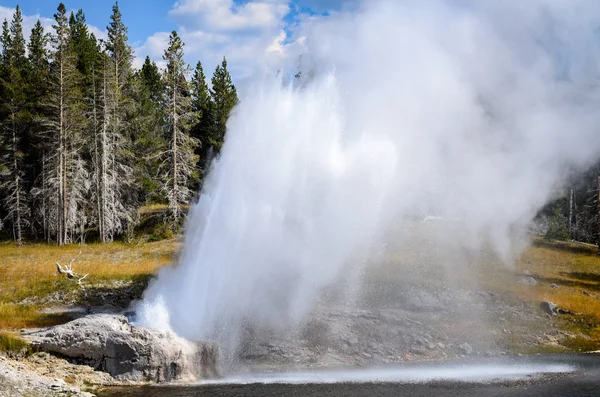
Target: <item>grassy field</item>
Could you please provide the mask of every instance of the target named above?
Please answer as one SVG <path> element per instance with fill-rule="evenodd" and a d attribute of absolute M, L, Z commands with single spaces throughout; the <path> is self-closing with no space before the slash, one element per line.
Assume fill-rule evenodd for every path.
<path fill-rule="evenodd" d="M 69 318 L 59 312 L 49 314 L 44 308 L 71 304 L 94 305 L 88 298 L 96 292 L 118 294 L 139 295 L 157 269 L 172 262 L 181 245 L 173 239 L 158 242 L 130 245 L 119 243 L 60 247 L 44 245 L 27 245 L 19 247 L 9 243 L 0 244 L 0 330 L 17 330 L 21 328 L 45 326 L 65 322 Z M 511 270 L 500 264 L 497 257 L 483 253 L 456 273 L 468 273 L 474 268 L 482 269 L 478 282 L 473 287 L 510 295 L 515 298 L 536 303 L 543 300 L 550 300 L 561 307 L 580 314 L 560 316 L 557 320 L 563 323 L 565 329 L 584 336 L 566 341 L 564 345 L 573 350 L 591 350 L 600 348 L 600 258 L 596 253 L 596 247 L 570 243 L 550 242 L 537 238 L 515 263 L 515 268 Z M 80 274 L 90 274 L 84 281 L 85 290 L 81 289 L 75 281 L 57 274 L 55 263 L 68 264 L 74 257 L 73 270 Z M 384 261 L 416 263 L 424 260 L 421 250 L 419 255 L 405 252 L 396 253 L 385 257 Z M 529 274 L 539 282 L 535 287 L 520 285 L 514 281 Z"/>
<path fill-rule="evenodd" d="M 40 309 L 66 302 L 77 303 L 94 292 L 104 289 L 108 290 L 116 286 L 129 287 L 133 284 L 139 284 L 142 288 L 158 268 L 171 262 L 179 246 L 173 239 L 137 245 L 129 245 L 120 243 L 66 246 L 28 245 L 18 247 L 11 243 L 0 243 L 0 329 L 13 329 L 51 325 L 65 321 L 65 317 L 59 314 L 43 314 Z M 85 291 L 80 288 L 75 280 L 69 280 L 63 275 L 58 275 L 55 263 L 67 264 L 74 258 L 73 271 L 82 275 L 89 274 L 83 281 Z"/>
<path fill-rule="evenodd" d="M 514 286 L 512 292 L 517 296 L 527 300 L 538 301 L 546 300 L 553 302 L 559 306 L 577 314 L 561 316 L 564 328 L 574 332 L 581 333 L 584 337 L 572 338 L 564 341 L 565 346 L 577 351 L 600 350 L 600 258 L 597 254 L 598 247 L 574 243 L 558 242 L 551 242 L 539 239 L 534 241 L 532 246 L 524 252 L 517 264 L 519 270 L 530 273 L 539 283 L 535 288 L 519 285 Z"/>

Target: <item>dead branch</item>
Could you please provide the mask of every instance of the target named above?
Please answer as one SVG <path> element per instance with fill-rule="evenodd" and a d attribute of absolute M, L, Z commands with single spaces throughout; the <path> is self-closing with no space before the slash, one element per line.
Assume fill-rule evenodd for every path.
<path fill-rule="evenodd" d="M 87 274 L 83 275 L 83 276 L 73 271 L 73 264 L 77 258 L 73 258 L 69 263 L 63 266 L 57 261 L 56 264 L 58 274 L 65 274 L 68 279 L 77 279 L 77 282 L 80 287 L 83 288 L 82 281 L 84 279 L 89 275 Z M 78 257 L 81 253 L 81 250 L 78 255 Z"/>

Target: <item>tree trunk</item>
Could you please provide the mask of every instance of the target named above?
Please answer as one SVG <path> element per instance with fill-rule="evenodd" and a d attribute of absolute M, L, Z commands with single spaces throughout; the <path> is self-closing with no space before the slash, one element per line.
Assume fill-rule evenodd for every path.
<path fill-rule="evenodd" d="M 100 197 L 101 183 L 101 166 L 99 142 L 98 131 L 98 116 L 97 111 L 98 101 L 96 89 L 96 68 L 93 66 L 92 73 L 92 120 L 94 139 L 94 158 L 96 194 L 96 212 L 98 216 L 98 225 L 99 236 L 102 237 L 101 214 L 101 201 Z"/>
<path fill-rule="evenodd" d="M 103 85 L 103 93 L 102 97 L 103 101 L 103 121 L 101 133 L 100 153 L 101 159 L 100 165 L 101 165 L 100 197 L 101 205 L 100 219 L 101 229 L 101 241 L 104 243 L 108 241 L 107 218 L 107 172 L 108 162 L 107 157 L 108 153 L 107 142 L 107 138 L 108 124 L 110 120 L 110 111 L 107 98 L 108 96 L 107 67 L 105 58 L 104 64 Z"/>
<path fill-rule="evenodd" d="M 21 215 L 20 181 L 17 155 L 18 157 L 17 137 L 15 115 L 13 112 L 12 117 L 12 136 L 13 165 L 15 197 L 14 217 L 13 222 L 14 234 L 16 244 L 21 246 L 22 240 Z"/>
<path fill-rule="evenodd" d="M 59 110 L 59 148 L 58 152 L 59 160 L 59 171 L 58 169 L 59 185 L 58 216 L 57 241 L 58 245 L 64 245 L 66 238 L 66 189 L 65 182 L 66 182 L 64 173 L 65 169 L 64 140 L 64 64 L 63 55 L 61 52 L 60 57 L 60 79 L 59 83 L 60 87 Z"/>
<path fill-rule="evenodd" d="M 569 214 L 568 227 L 569 237 L 572 241 L 573 237 L 572 226 L 573 212 L 574 192 L 573 188 L 570 189 L 569 206 Z"/>
<path fill-rule="evenodd" d="M 172 173 L 173 182 L 172 205 L 172 210 L 176 220 L 179 216 L 179 206 L 177 194 L 178 187 L 177 174 L 178 171 L 177 166 L 177 121 L 176 98 L 176 80 L 174 75 L 173 80 L 172 111 L 172 160 L 173 166 Z"/>
<path fill-rule="evenodd" d="M 48 167 L 46 159 L 46 148 L 44 148 L 42 152 L 42 217 L 44 237 L 45 240 L 49 245 L 51 240 L 49 228 L 48 224 L 49 216 L 47 196 L 47 167 Z"/>

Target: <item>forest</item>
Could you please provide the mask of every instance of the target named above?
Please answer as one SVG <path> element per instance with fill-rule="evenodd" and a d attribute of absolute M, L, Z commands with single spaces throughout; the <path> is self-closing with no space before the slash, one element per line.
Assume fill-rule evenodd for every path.
<path fill-rule="evenodd" d="M 163 56 L 166 66 L 162 71 L 147 56 L 141 69 L 137 70 L 132 66 L 134 56 L 118 4 L 114 4 L 107 28 L 107 40 L 99 40 L 89 31 L 83 10 L 68 14 L 65 4 L 59 3 L 51 31 L 46 32 L 38 19 L 27 40 L 22 26 L 23 16 L 18 5 L 11 21 L 3 20 L 0 43 L 0 236 L 21 245 L 25 241 L 43 241 L 60 245 L 90 241 L 105 242 L 131 238 L 142 220 L 140 213 L 145 209 L 160 219 L 153 224 L 161 236 L 177 231 L 211 161 L 218 154 L 224 139 L 226 121 L 238 98 L 225 58 L 213 73 L 209 85 L 200 61 L 192 69 L 184 60 L 184 44 L 176 31 L 172 32 Z"/>

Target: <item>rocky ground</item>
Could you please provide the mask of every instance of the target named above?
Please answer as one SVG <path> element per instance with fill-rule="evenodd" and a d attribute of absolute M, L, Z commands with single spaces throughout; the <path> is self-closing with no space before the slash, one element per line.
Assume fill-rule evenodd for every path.
<path fill-rule="evenodd" d="M 231 371 L 259 371 L 280 369 L 357 366 L 419 361 L 452 359 L 457 357 L 498 356 L 521 352 L 525 353 L 558 346 L 558 341 L 570 335 L 561 329 L 555 316 L 549 315 L 539 308 L 539 302 L 529 302 L 516 299 L 508 295 L 467 286 L 449 285 L 442 281 L 424 283 L 421 277 L 411 277 L 408 273 L 395 278 L 368 282 L 351 301 L 335 298 L 335 293 L 323 297 L 308 320 L 301 326 L 290 329 L 267 330 L 247 327 L 234 360 L 221 363 L 220 373 Z M 55 349 L 40 345 L 41 349 L 60 354 L 37 353 L 32 356 L 15 359 L 0 357 L 0 396 L 39 395 L 87 395 L 85 390 L 95 391 L 98 385 L 116 385 L 119 381 L 99 369 L 108 370 L 105 364 L 98 365 L 102 360 L 87 360 L 66 353 L 71 342 L 83 343 L 80 339 L 64 338 L 66 350 Z M 97 302 L 102 305 L 68 309 L 72 316 L 89 318 L 90 313 L 123 311 L 131 298 L 118 297 L 119 301 L 113 301 L 108 294 Z M 71 326 L 71 334 L 88 337 L 90 332 L 103 327 L 92 325 L 88 328 Z M 530 288 L 535 288 L 535 284 L 521 275 L 515 275 L 514 282 L 531 284 Z M 60 335 L 57 330 L 41 330 L 37 336 Z M 123 322 L 123 317 L 109 317 L 118 322 Z M 133 380 L 125 375 L 121 381 Z M 125 343 L 126 347 L 136 343 Z"/>
<path fill-rule="evenodd" d="M 97 371 L 88 366 L 74 365 L 63 359 L 41 352 L 27 358 L 11 359 L 0 355 L 0 396 L 12 397 L 21 396 L 43 397 L 48 396 L 63 396 L 67 395 L 85 397 L 94 395 L 86 391 L 90 385 L 109 385 L 114 383 L 111 377 L 106 373 Z"/>
<path fill-rule="evenodd" d="M 367 297 L 353 306 L 320 304 L 306 324 L 298 330 L 257 332 L 252 330 L 247 333 L 241 348 L 239 365 L 248 369 L 292 367 L 327 367 L 376 365 L 411 361 L 440 360 L 473 356 L 496 356 L 558 347 L 558 341 L 567 335 L 556 323 L 556 317 L 545 314 L 536 304 L 512 299 L 490 292 L 461 290 L 432 290 L 419 286 L 406 286 L 402 289 L 394 289 L 394 299 L 379 300 L 372 296 Z"/>

